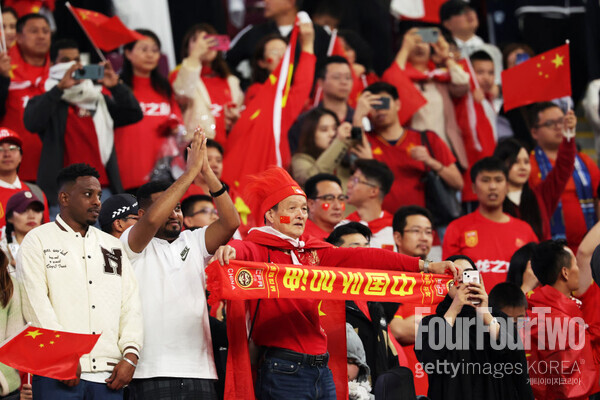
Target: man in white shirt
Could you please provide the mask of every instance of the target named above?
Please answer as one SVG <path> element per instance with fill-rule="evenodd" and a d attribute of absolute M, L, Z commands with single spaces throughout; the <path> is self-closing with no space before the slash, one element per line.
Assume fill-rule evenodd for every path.
<path fill-rule="evenodd" d="M 78 378 L 66 381 L 61 381 L 38 376 L 33 377 L 33 390 L 45 400 L 86 399 L 123 399 L 123 386 L 130 382 L 137 364 L 142 345 L 143 335 L 142 313 L 137 284 L 129 261 L 119 240 L 93 227 L 99 215 L 101 190 L 98 171 L 86 164 L 73 164 L 63 169 L 58 175 L 60 212 L 55 221 L 36 228 L 28 233 L 22 243 L 17 258 L 17 276 L 21 289 L 23 312 L 25 318 L 35 326 L 47 329 L 89 334 L 101 334 L 99 340 L 90 354 L 81 357 Z"/>
<path fill-rule="evenodd" d="M 188 150 L 187 167 L 182 176 L 174 183 L 156 181 L 145 184 L 138 190 L 139 220 L 134 226 L 125 231 L 120 238 L 131 261 L 139 283 L 146 333 L 144 350 L 141 355 L 142 360 L 130 385 L 131 394 L 135 400 L 191 399 L 217 399 L 213 382 L 217 377 L 213 354 L 205 292 L 206 286 L 204 269 L 214 252 L 229 241 L 239 225 L 239 216 L 224 186 L 215 175 L 208 162 L 204 136 L 197 131 Z M 219 219 L 206 227 L 182 232 L 183 218 L 179 201 L 195 178 L 201 172 L 219 211 Z"/>

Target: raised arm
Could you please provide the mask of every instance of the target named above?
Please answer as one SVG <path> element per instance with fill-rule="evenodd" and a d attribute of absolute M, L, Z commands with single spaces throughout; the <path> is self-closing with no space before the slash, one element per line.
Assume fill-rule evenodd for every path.
<path fill-rule="evenodd" d="M 211 193 L 222 193 L 213 198 L 219 214 L 219 219 L 209 225 L 205 235 L 205 240 L 206 248 L 209 254 L 214 254 L 219 247 L 226 244 L 231 238 L 240 224 L 239 214 L 223 184 L 216 176 L 209 165 L 206 152 L 204 152 L 204 160 L 202 170 L 203 177 L 208 186 Z"/>
<path fill-rule="evenodd" d="M 579 268 L 579 289 L 573 294 L 578 297 L 584 294 L 593 282 L 591 267 L 591 261 L 593 253 L 600 242 L 600 223 L 597 223 L 585 236 L 578 248 L 576 256 L 577 264 Z"/>
<path fill-rule="evenodd" d="M 187 167 L 185 172 L 142 214 L 138 222 L 132 227 L 128 237 L 128 244 L 130 249 L 136 253 L 141 253 L 154 236 L 160 227 L 167 219 L 173 211 L 184 194 L 197 175 L 202 169 L 203 163 L 206 156 L 206 140 L 205 135 L 197 130 L 194 135 L 188 151 Z"/>

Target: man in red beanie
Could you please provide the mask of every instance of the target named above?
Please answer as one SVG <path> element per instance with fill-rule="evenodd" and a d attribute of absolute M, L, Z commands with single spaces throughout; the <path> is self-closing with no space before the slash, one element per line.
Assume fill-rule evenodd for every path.
<path fill-rule="evenodd" d="M 241 260 L 312 266 L 319 265 L 360 268 L 369 268 L 432 272 L 442 274 L 449 270 L 456 275 L 457 271 L 452 262 L 427 263 L 419 259 L 381 249 L 367 248 L 336 248 L 325 242 L 303 235 L 308 215 L 306 196 L 298 184 L 282 168 L 272 167 L 259 174 L 251 177 L 245 188 L 245 196 L 252 210 L 257 210 L 264 219 L 265 226 L 251 230 L 244 241 L 231 241 L 229 246 L 221 247 L 214 256 L 223 264 L 234 258 Z M 251 330 L 253 343 L 264 348 L 263 360 L 259 370 L 255 389 L 256 397 L 262 400 L 271 399 L 299 398 L 299 389 L 302 393 L 302 399 L 336 399 L 336 394 L 332 375 L 328 366 L 327 337 L 321 326 L 319 312 L 319 300 L 295 299 L 265 299 L 250 302 L 250 312 L 253 322 Z"/>
<path fill-rule="evenodd" d="M 27 184 L 19 179 L 17 172 L 23 158 L 23 152 L 22 148 L 23 144 L 21 137 L 13 130 L 6 128 L 0 128 L 0 228 L 5 225 L 5 212 L 7 203 L 11 196 L 21 191 L 30 191 L 38 198 L 44 201 L 44 218 L 43 222 L 49 222 L 49 218 L 48 205 L 46 197 L 42 190 L 36 185 L 29 183 Z"/>

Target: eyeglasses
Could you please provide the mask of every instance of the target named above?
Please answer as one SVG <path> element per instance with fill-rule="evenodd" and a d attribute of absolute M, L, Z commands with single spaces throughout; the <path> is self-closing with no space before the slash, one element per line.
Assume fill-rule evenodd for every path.
<path fill-rule="evenodd" d="M 0 154 L 2 154 L 6 152 L 16 152 L 21 150 L 21 147 L 17 145 L 11 145 L 7 147 L 0 147 Z"/>
<path fill-rule="evenodd" d="M 198 214 L 211 214 L 218 215 L 218 211 L 216 210 L 218 209 L 205 207 L 191 214 L 190 217 L 192 217 Z"/>
<path fill-rule="evenodd" d="M 424 234 L 426 236 L 432 236 L 433 234 L 433 230 L 430 228 L 421 229 L 417 228 L 410 228 L 412 229 L 407 229 L 403 231 L 406 233 L 407 233 L 415 235 L 420 235 Z"/>
<path fill-rule="evenodd" d="M 362 184 L 372 187 L 378 188 L 379 186 L 375 184 L 371 183 L 367 181 L 362 180 L 358 177 L 353 177 L 349 179 L 349 183 L 352 183 L 352 185 L 355 185 L 359 183 Z"/>
<path fill-rule="evenodd" d="M 563 126 L 564 124 L 564 117 L 563 117 L 553 120 L 549 120 L 542 123 L 537 124 L 536 127 L 539 128 L 543 127 L 550 128 L 554 127 L 555 128 L 559 128 Z"/>
<path fill-rule="evenodd" d="M 331 203 L 332 202 L 336 199 L 340 202 L 344 202 L 348 200 L 348 196 L 342 194 L 337 196 L 330 194 L 326 194 L 328 195 L 324 195 L 315 197 L 315 199 L 318 199 L 323 201 L 327 203 Z"/>

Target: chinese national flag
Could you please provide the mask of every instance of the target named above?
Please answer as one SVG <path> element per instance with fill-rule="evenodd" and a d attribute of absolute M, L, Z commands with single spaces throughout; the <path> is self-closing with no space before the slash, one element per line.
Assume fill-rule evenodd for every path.
<path fill-rule="evenodd" d="M 396 87 L 399 95 L 400 105 L 400 109 L 398 113 L 399 119 L 402 125 L 406 124 L 419 109 L 428 102 L 395 61 L 392 64 L 384 73 L 381 80 Z"/>
<path fill-rule="evenodd" d="M 135 31 L 128 29 L 116 15 L 110 18 L 100 13 L 93 11 L 69 6 L 73 14 L 96 47 L 104 51 L 110 51 L 124 44 L 139 40 L 144 39 L 144 36 Z"/>
<path fill-rule="evenodd" d="M 565 44 L 530 59 L 516 66 L 502 72 L 502 82 L 505 111 L 521 106 L 571 95 L 571 83 L 569 53 L 569 45 Z"/>
<path fill-rule="evenodd" d="M 34 327 L 28 325 L 17 335 L 3 344 L 0 348 L 0 362 L 1 362 L 20 371 L 55 379 L 62 380 L 75 379 L 80 357 L 90 353 L 101 335 L 81 334 L 50 330 Z"/>
<path fill-rule="evenodd" d="M 243 177 L 263 171 L 272 164 L 286 168 L 290 165 L 291 157 L 287 132 L 302 110 L 309 97 L 314 74 L 315 56 L 302 52 L 297 63 L 294 56 L 300 27 L 296 24 L 291 34 L 291 38 L 284 56 L 279 65 L 260 88 L 258 93 L 249 103 L 232 129 L 227 140 L 222 179 L 226 182 L 230 182 L 242 193 L 245 182 Z"/>

